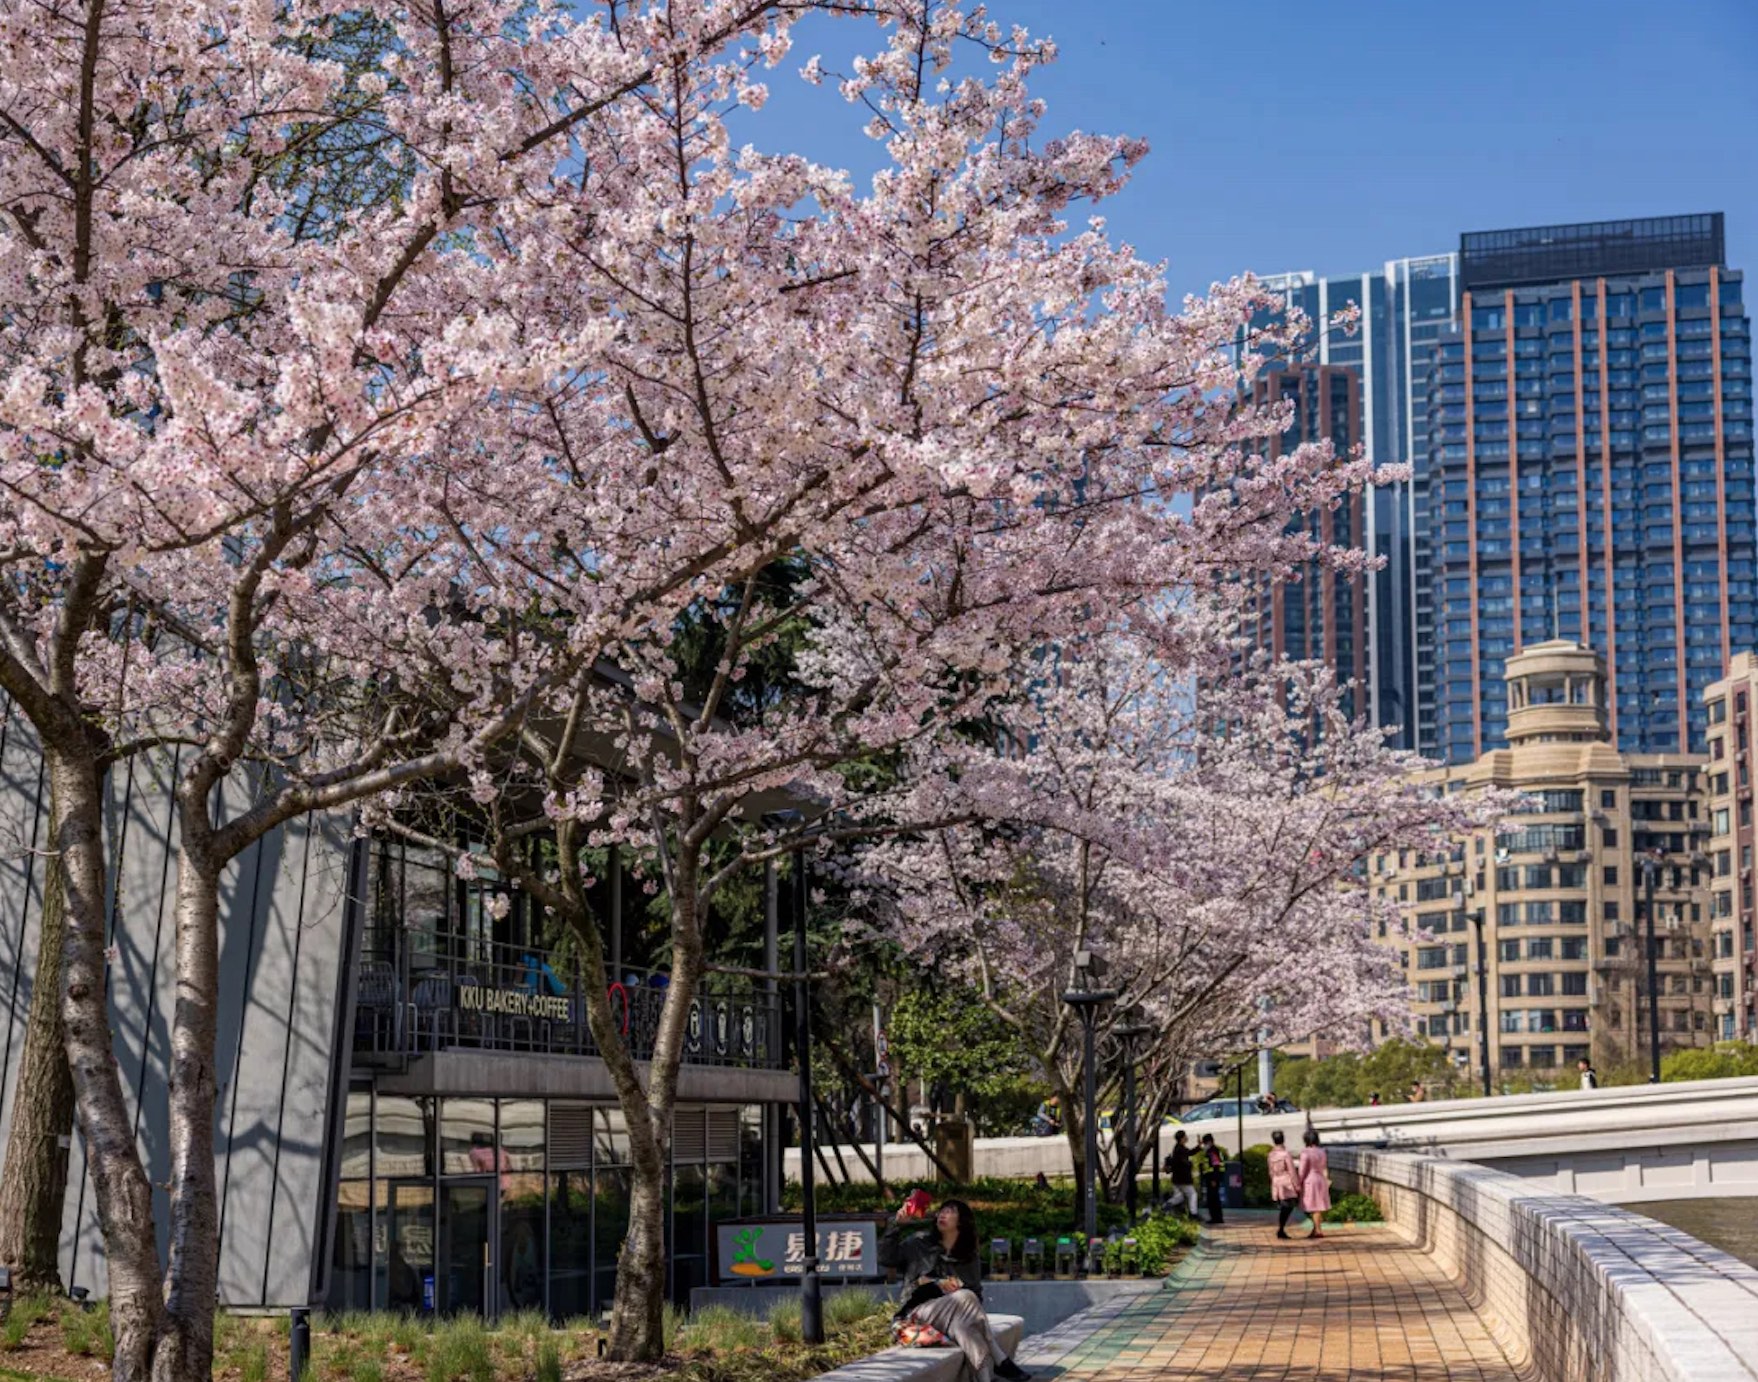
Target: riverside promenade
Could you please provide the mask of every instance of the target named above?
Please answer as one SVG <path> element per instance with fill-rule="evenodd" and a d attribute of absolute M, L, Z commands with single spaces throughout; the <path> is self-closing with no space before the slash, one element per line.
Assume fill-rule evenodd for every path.
<path fill-rule="evenodd" d="M 1164 1291 L 1124 1303 L 1095 1329 L 1056 1330 L 1026 1345 L 1020 1360 L 1040 1377 L 1103 1382 L 1178 1382 L 1183 1379 L 1268 1382 L 1280 1379 L 1423 1379 L 1473 1379 L 1482 1382 L 1515 1382 L 1520 1376 L 1481 1318 L 1432 1257 L 1385 1225 L 1342 1227 L 1317 1241 L 1277 1241 L 1273 1213 L 1230 1213 L 1227 1225 L 1205 1231 L 1204 1242 Z"/>

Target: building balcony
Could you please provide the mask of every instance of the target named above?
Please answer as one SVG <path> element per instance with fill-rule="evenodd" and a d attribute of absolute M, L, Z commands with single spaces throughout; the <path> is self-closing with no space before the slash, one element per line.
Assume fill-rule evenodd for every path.
<path fill-rule="evenodd" d="M 457 1051 L 599 1058 L 600 1051 L 587 1020 L 586 990 L 580 968 L 546 952 L 473 937 L 405 935 L 394 949 L 380 950 L 369 943 L 356 980 L 353 1056 L 357 1068 L 402 1068 L 415 1057 Z M 743 978 L 706 974 L 689 1006 L 683 1053 L 685 1064 L 768 1070 L 784 1069 L 780 995 Z M 606 990 L 612 1018 L 637 1062 L 651 1059 L 670 983 L 665 971 L 623 970 Z"/>

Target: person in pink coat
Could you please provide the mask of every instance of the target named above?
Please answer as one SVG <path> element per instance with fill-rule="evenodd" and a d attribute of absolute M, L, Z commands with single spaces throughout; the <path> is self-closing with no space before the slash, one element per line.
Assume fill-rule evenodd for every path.
<path fill-rule="evenodd" d="M 1327 1155 L 1319 1144 L 1319 1135 L 1315 1129 L 1308 1127 L 1303 1138 L 1305 1144 L 1296 1169 L 1296 1176 L 1299 1183 L 1301 1207 L 1313 1218 L 1313 1239 L 1323 1237 L 1319 1216 L 1331 1207 Z"/>
<path fill-rule="evenodd" d="M 1271 1198 L 1278 1205 L 1279 1217 L 1277 1237 L 1281 1239 L 1289 1238 L 1286 1230 L 1288 1222 L 1298 1202 L 1300 1192 L 1294 1159 L 1285 1146 L 1284 1132 L 1277 1130 L 1272 1133 L 1273 1146 L 1267 1159 Z"/>

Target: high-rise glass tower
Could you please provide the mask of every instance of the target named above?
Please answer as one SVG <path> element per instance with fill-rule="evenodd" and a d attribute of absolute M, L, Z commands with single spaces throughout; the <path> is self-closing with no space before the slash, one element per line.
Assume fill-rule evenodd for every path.
<path fill-rule="evenodd" d="M 1606 657 L 1610 733 L 1626 752 L 1681 752 L 1704 739 L 1704 694 L 1736 652 L 1758 644 L 1750 323 L 1742 303 L 1742 274 L 1724 267 L 1722 216 L 1718 213 L 1465 234 L 1458 257 L 1459 319 L 1428 350 L 1423 382 L 1427 445 L 1415 492 L 1416 585 L 1431 600 L 1419 668 L 1418 749 L 1452 763 L 1468 762 L 1502 741 L 1507 726 L 1504 660 L 1529 645 L 1555 638 L 1582 641 Z"/>
<path fill-rule="evenodd" d="M 1257 645 L 1278 657 L 1325 662 L 1345 686 L 1345 706 L 1352 717 L 1368 712 L 1367 581 L 1346 579 L 1318 563 L 1310 563 L 1297 579 L 1264 584 L 1247 626 Z M 1281 437 L 1270 441 L 1270 454 L 1276 455 L 1310 442 L 1329 439 L 1338 453 L 1348 454 L 1361 442 L 1362 392 L 1360 374 L 1346 366 L 1294 364 L 1260 374 L 1254 384 L 1254 402 L 1289 405 L 1289 425 Z M 1326 546 L 1362 548 L 1365 504 L 1359 494 L 1340 505 L 1302 516 L 1301 528 Z"/>
<path fill-rule="evenodd" d="M 1368 458 L 1380 464 L 1415 464 L 1426 450 L 1426 394 L 1428 357 L 1439 334 L 1454 324 L 1458 299 L 1457 255 L 1445 254 L 1389 261 L 1378 271 L 1324 278 L 1308 271 L 1271 276 L 1263 281 L 1290 306 L 1299 308 L 1314 325 L 1297 364 L 1350 370 L 1359 380 L 1361 426 L 1347 444 L 1362 446 Z M 1414 485 L 1402 483 L 1379 487 L 1369 496 L 1352 540 L 1385 561 L 1366 588 L 1366 619 L 1353 625 L 1359 649 L 1344 648 L 1335 663 L 1341 676 L 1354 676 L 1360 652 L 1369 715 L 1392 732 L 1392 742 L 1401 747 L 1416 746 L 1419 709 L 1417 663 L 1425 621 L 1424 599 L 1414 580 L 1421 535 L 1415 524 Z M 1353 304 L 1360 312 L 1359 326 L 1351 333 L 1327 329 L 1332 316 Z"/>

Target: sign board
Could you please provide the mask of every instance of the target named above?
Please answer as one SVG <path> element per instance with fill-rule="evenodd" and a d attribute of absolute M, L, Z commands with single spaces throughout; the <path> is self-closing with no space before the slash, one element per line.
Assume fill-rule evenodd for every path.
<path fill-rule="evenodd" d="M 572 1008 L 568 996 L 517 988 L 488 988 L 475 985 L 460 985 L 456 990 L 456 1003 L 459 1010 L 564 1021 L 568 1020 Z"/>
<path fill-rule="evenodd" d="M 805 1234 L 799 1220 L 755 1220 L 717 1226 L 717 1280 L 723 1283 L 789 1279 L 804 1274 Z M 819 1276 L 826 1278 L 877 1278 L 881 1273 L 877 1258 L 879 1230 L 875 1222 L 839 1222 L 820 1226 L 817 1231 Z"/>

